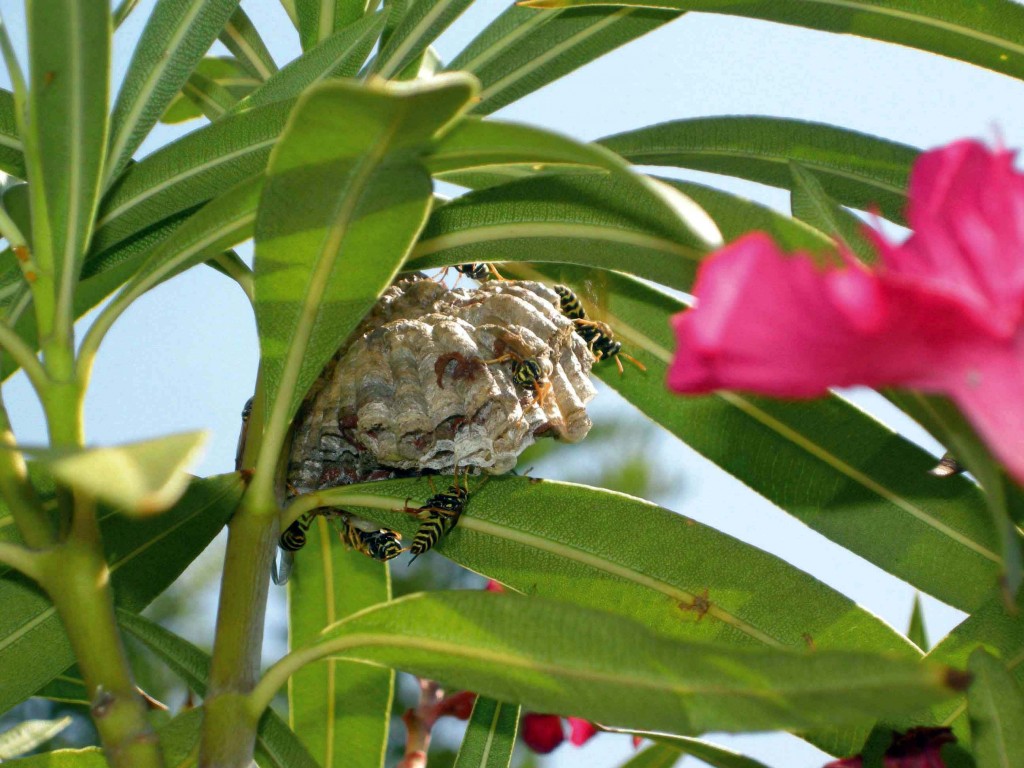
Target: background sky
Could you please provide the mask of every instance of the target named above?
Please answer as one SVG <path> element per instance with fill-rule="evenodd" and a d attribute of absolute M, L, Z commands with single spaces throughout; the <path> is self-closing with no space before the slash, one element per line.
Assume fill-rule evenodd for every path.
<path fill-rule="evenodd" d="M 496 117 L 539 125 L 585 140 L 668 120 L 731 114 L 769 115 L 827 122 L 925 148 L 967 136 L 1003 141 L 1008 147 L 1024 147 L 1024 83 L 992 72 L 930 54 L 883 43 L 725 16 L 691 13 L 499 111 Z M 98 358 L 86 409 L 87 440 L 95 444 L 111 444 L 199 428 L 211 430 L 209 448 L 196 473 L 205 475 L 232 470 L 241 406 L 252 393 L 258 348 L 251 310 L 238 288 L 212 270 L 199 267 L 160 287 L 136 303 L 112 329 Z M 656 501 L 782 557 L 844 593 L 902 631 L 908 623 L 914 590 L 806 528 L 665 434 L 644 446 L 650 461 L 667 480 Z M 806 744 L 786 735 L 710 737 L 777 768 L 820 768 L 826 756 Z M 262 34 L 280 66 L 299 53 L 297 34 L 275 0 L 242 1 Z M 506 0 L 478 0 L 435 45 L 446 62 L 508 5 Z M 633 751 L 625 737 L 601 736 L 579 751 L 563 746 L 551 762 L 559 766 L 615 767 Z M 40 443 L 45 436 L 41 413 L 24 379 L 15 377 L 4 392 L 20 443 Z M 679 172 L 680 177 L 714 185 L 788 212 L 788 193 L 751 183 L 697 172 Z M 120 80 L 153 0 L 144 0 L 115 38 L 114 79 Z M 876 396 L 854 392 L 855 401 L 898 430 L 938 453 L 937 446 Z M 283 589 L 273 589 L 265 661 L 271 661 L 283 652 Z M 566 447 L 538 466 L 532 474 L 554 478 L 579 477 L 580 456 Z M 926 597 L 926 624 L 933 643 L 959 622 L 961 613 Z M 174 627 L 205 644 L 212 630 L 215 595 L 197 596 L 196 605 L 204 620 Z M 594 409 L 595 422 L 637 415 L 605 388 Z M 159 127 L 141 149 L 146 153 L 199 124 L 193 121 L 180 127 Z M 15 32 L 22 28 L 21 3 L 2 0 L 3 11 Z M 217 560 L 224 542 L 220 538 L 210 557 Z M 682 765 L 704 765 L 689 757 Z"/>

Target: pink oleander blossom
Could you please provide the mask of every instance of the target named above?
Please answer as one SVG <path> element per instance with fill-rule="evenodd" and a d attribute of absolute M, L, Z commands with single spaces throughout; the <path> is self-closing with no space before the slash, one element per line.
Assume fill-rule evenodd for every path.
<path fill-rule="evenodd" d="M 891 742 L 882 759 L 883 768 L 946 768 L 946 764 L 941 755 L 942 745 L 957 741 L 949 728 L 917 727 L 903 733 L 893 733 Z M 823 768 L 863 768 L 863 758 L 859 755 L 827 763 Z"/>
<path fill-rule="evenodd" d="M 908 221 L 913 233 L 902 245 L 893 245 L 873 233 L 881 263 L 870 269 L 844 253 L 844 267 L 819 268 L 808 254 L 785 255 L 764 233 L 754 233 L 740 238 L 708 259 L 701 267 L 694 290 L 697 306 L 672 318 L 679 345 L 668 375 L 668 387 L 684 393 L 704 393 L 719 389 L 735 389 L 782 397 L 804 398 L 824 395 L 828 388 L 857 385 L 905 387 L 950 396 L 1017 479 L 1024 481 L 1024 176 L 1013 168 L 1013 153 L 965 140 L 922 155 L 914 165 L 909 188 Z"/>

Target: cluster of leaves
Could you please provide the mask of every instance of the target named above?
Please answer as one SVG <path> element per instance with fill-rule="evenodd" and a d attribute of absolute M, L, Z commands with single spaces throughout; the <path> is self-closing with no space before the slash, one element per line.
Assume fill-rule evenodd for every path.
<path fill-rule="evenodd" d="M 838 397 L 795 405 L 728 393 L 680 401 L 661 388 L 673 344 L 666 319 L 684 305 L 652 284 L 687 291 L 699 262 L 719 241 L 762 228 L 787 246 L 817 251 L 857 239 L 851 208 L 869 208 L 900 224 L 913 148 L 830 126 L 766 118 L 706 118 L 646 127 L 592 145 L 486 115 L 691 9 L 734 14 L 911 45 L 1024 78 L 1024 8 L 1007 0 L 960 4 L 939 0 L 763 0 L 538 1 L 502 12 L 452 62 L 441 65 L 429 46 L 471 0 L 388 1 L 381 11 L 350 1 L 285 0 L 305 52 L 280 70 L 236 0 L 157 0 L 111 108 L 108 64 L 112 30 L 134 7 L 65 0 L 28 0 L 28 82 L 4 30 L 0 39 L 14 91 L 0 93 L 0 166 L 13 180 L 3 192 L 0 231 L 7 243 L 0 272 L 0 337 L 5 375 L 22 368 L 43 402 L 53 446 L 23 458 L 1 409 L 0 510 L 0 712 L 34 695 L 90 704 L 111 765 L 247 765 L 254 749 L 261 766 L 381 765 L 395 668 L 481 693 L 456 765 L 508 766 L 519 705 L 625 728 L 674 734 L 637 756 L 633 765 L 662 765 L 687 752 L 713 765 L 758 765 L 691 737 L 707 731 L 790 730 L 836 755 L 854 754 L 893 728 L 948 724 L 959 741 L 948 759 L 979 766 L 1024 764 L 1020 673 L 1024 626 L 996 585 L 1019 579 L 1021 503 L 1015 486 L 928 475 L 933 459 Z M 838 593 L 778 558 L 638 498 L 578 485 L 507 476 L 482 487 L 440 553 L 524 595 L 433 591 L 391 600 L 387 568 L 341 551 L 319 530 L 301 554 L 291 588 L 290 653 L 256 680 L 271 557 L 280 527 L 299 513 L 278 508 L 274 477 L 295 410 L 325 362 L 400 271 L 496 260 L 577 288 L 599 273 L 607 295 L 607 318 L 649 371 L 648 377 L 598 373 L 642 413 L 808 526 L 926 593 L 971 614 L 933 649 L 919 647 Z M 262 361 L 242 473 L 189 481 L 180 471 L 199 440 L 194 434 L 99 451 L 82 446 L 81 402 L 103 337 L 132 301 L 163 281 L 205 262 L 230 275 L 253 301 Z M 230 535 L 213 658 L 137 613 L 180 574 L 230 518 Z M 206 701 L 147 736 L 116 632 L 140 639 Z M 792 218 L 711 188 L 637 175 L 629 163 L 708 170 L 791 190 Z M 315 502 L 345 506 L 409 535 L 414 522 L 393 509 L 425 492 L 414 478 L 322 492 Z M 209 122 L 136 162 L 132 157 L 158 119 L 181 120 L 201 113 Z M 898 403 L 944 438 L 943 404 L 903 397 Z M 104 755 L 89 751 L 46 757 L 70 766 L 103 765 Z M 113 294 L 76 346 L 72 321 Z M 289 724 L 266 707 L 289 679 Z M 452 202 L 433 196 L 433 178 L 470 190 Z M 230 250 L 252 237 L 257 247 L 252 270 Z M 203 59 L 218 38 L 233 56 Z M 965 697 L 961 670 L 970 667 L 976 679 Z"/>

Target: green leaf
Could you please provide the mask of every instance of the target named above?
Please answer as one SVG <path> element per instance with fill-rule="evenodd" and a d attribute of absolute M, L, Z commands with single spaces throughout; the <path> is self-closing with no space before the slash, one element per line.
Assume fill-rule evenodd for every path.
<path fill-rule="evenodd" d="M 708 251 L 708 246 L 680 225 L 679 219 L 651 196 L 636 195 L 635 185 L 620 178 L 594 174 L 573 176 L 559 174 L 520 181 L 469 194 L 434 210 L 406 268 L 417 269 L 476 261 L 550 261 L 579 263 L 609 269 L 627 269 L 647 278 L 683 289 L 689 285 L 700 260 Z"/>
<path fill-rule="evenodd" d="M 237 106 L 238 110 L 250 108 L 275 101 L 294 98 L 313 85 L 327 78 L 352 77 L 357 73 L 376 42 L 385 21 L 384 13 L 376 13 L 365 17 L 325 39 L 288 64 Z"/>
<path fill-rule="evenodd" d="M 836 396 L 805 402 L 788 402 L 727 392 L 701 397 L 680 397 L 662 386 L 675 343 L 667 318 L 685 308 L 682 302 L 621 275 L 605 274 L 598 280 L 608 307 L 602 318 L 611 324 L 628 351 L 648 367 L 647 375 L 632 371 L 621 377 L 613 366 L 596 366 L 597 375 L 647 415 L 722 468 L 818 532 L 923 591 L 967 612 L 975 609 L 987 598 L 989 587 L 996 582 L 1001 564 L 998 539 L 994 535 L 978 488 L 964 478 L 937 478 L 928 474 L 935 458 Z M 566 266 L 542 268 L 550 280 L 580 287 L 593 273 Z M 799 485 L 783 479 L 799 475 Z"/>
<path fill-rule="evenodd" d="M 555 8 L 600 5 L 652 7 L 733 15 L 806 27 L 830 32 L 851 34 L 917 48 L 957 59 L 1018 78 L 1024 78 L 1024 8 L 1011 0 L 989 0 L 973 3 L 950 3 L 945 0 L 527 0 L 523 5 L 539 8 Z"/>
<path fill-rule="evenodd" d="M 59 750 L 5 763 L 6 768 L 108 768 L 108 764 L 104 758 L 102 750 L 96 746 L 78 750 Z"/>
<path fill-rule="evenodd" d="M 779 558 L 693 520 L 634 497 L 584 486 L 529 478 L 494 478 L 475 488 L 457 526 L 435 549 L 464 567 L 524 592 L 621 613 L 663 634 L 685 639 L 759 647 L 782 647 L 882 651 L 914 658 L 920 654 L 903 636 L 837 592 Z M 419 479 L 370 482 L 318 493 L 318 503 L 355 509 L 367 495 L 426 500 L 430 489 Z M 402 510 L 367 509 L 359 513 L 410 537 L 420 523 Z"/>
<path fill-rule="evenodd" d="M 968 710 L 971 724 L 973 752 L 979 768 L 1013 768 L 1024 764 L 1024 691 L 1007 671 L 1003 663 L 979 647 L 970 657 L 968 669 L 975 677 L 968 691 Z"/>
<path fill-rule="evenodd" d="M 360 85 L 343 81 L 322 83 L 303 96 L 272 155 L 256 224 L 256 311 L 261 347 L 262 373 L 269 403 L 275 403 L 267 430 L 284 430 L 312 382 L 340 344 L 390 283 L 426 220 L 431 200 L 430 176 L 418 158 L 432 139 L 454 120 L 475 94 L 475 82 L 463 74 L 446 74 L 421 83 Z"/>
<path fill-rule="evenodd" d="M 137 44 L 115 104 L 112 117 L 112 132 L 106 172 L 106 186 L 119 174 L 160 116 L 183 86 L 237 7 L 239 0 L 158 0 Z"/>
<path fill-rule="evenodd" d="M 294 0 L 302 49 L 307 51 L 344 28 L 356 22 L 366 13 L 376 7 L 375 3 L 370 3 L 366 0 Z"/>
<path fill-rule="evenodd" d="M 186 640 L 132 611 L 117 610 L 119 626 L 125 631 L 139 640 L 158 657 L 193 690 L 201 695 L 205 695 L 210 656 Z M 257 761 L 263 766 L 274 768 L 319 768 L 319 764 L 312 758 L 295 735 L 274 711 L 268 710 L 261 718 L 257 735 Z"/>
<path fill-rule="evenodd" d="M 626 198 L 639 198 L 632 204 L 639 208 L 650 202 L 670 213 L 673 235 L 685 247 L 694 247 L 702 251 L 719 244 L 721 236 L 714 224 L 698 206 L 675 187 L 634 172 L 618 155 L 595 145 L 580 142 L 547 130 L 511 123 L 467 119 L 446 134 L 429 155 L 427 164 L 433 174 L 512 163 L 527 163 L 536 168 L 550 165 L 567 166 L 574 171 L 580 166 L 588 166 L 608 172 L 624 184 L 619 194 Z"/>
<path fill-rule="evenodd" d="M 896 223 L 904 223 L 907 179 L 918 150 L 902 144 L 825 124 L 776 118 L 743 116 L 702 118 L 669 122 L 607 137 L 598 142 L 636 164 L 673 166 L 729 175 L 787 189 L 795 186 L 788 165 L 794 161 L 813 174 L 827 194 L 843 205 L 861 209 L 876 210 Z"/>
<path fill-rule="evenodd" d="M 218 38 L 236 58 L 239 64 L 255 77 L 262 81 L 266 80 L 279 70 L 273 58 L 252 22 L 243 9 L 239 7 L 234 12 L 225 25 Z"/>
<path fill-rule="evenodd" d="M 328 655 L 393 666 L 454 688 L 472 690 L 499 700 L 517 700 L 532 711 L 569 713 L 598 722 L 687 733 L 721 730 L 811 729 L 862 722 L 867 718 L 912 711 L 951 695 L 946 680 L 957 677 L 951 670 L 879 654 L 824 651 L 754 650 L 670 639 L 624 617 L 536 597 L 468 591 L 416 594 L 365 611 L 326 630 L 319 644 L 295 654 L 269 670 L 255 691 L 256 702 L 263 704 L 283 675 L 294 666 Z"/>
<path fill-rule="evenodd" d="M 241 483 L 237 475 L 231 474 L 195 481 L 175 507 L 162 515 L 147 519 L 131 519 L 107 509 L 101 509 L 101 529 L 117 605 L 139 611 L 160 594 L 213 539 L 233 511 L 241 494 Z M 0 574 L 0 602 L 5 608 L 0 614 L 0 669 L 5 669 L 4 686 L 0 687 L 0 712 L 5 711 L 34 693 L 69 667 L 74 661 L 69 643 L 53 606 L 33 584 L 9 572 Z"/>
<path fill-rule="evenodd" d="M 683 752 L 678 748 L 662 744 L 654 744 L 646 748 L 622 764 L 621 768 L 672 768 L 683 756 Z"/>
<path fill-rule="evenodd" d="M 467 728 L 453 768 L 509 768 L 515 744 L 519 720 L 520 708 L 514 705 L 501 703 L 485 697 L 477 696 Z"/>
<path fill-rule="evenodd" d="M 574 10 L 538 12 L 513 5 L 489 25 L 449 64 L 448 69 L 467 71 L 475 75 L 481 82 L 480 102 L 473 108 L 477 114 L 489 114 L 598 58 L 604 54 L 653 30 L 678 17 L 678 13 L 659 10 L 590 8 Z"/>
<path fill-rule="evenodd" d="M 386 748 L 394 680 L 394 671 L 338 660 L 327 660 L 303 669 L 293 676 L 289 686 L 289 724 L 310 752 L 324 768 L 379 768 Z M 322 629 L 360 610 L 390 600 L 389 568 L 355 551 L 348 551 L 336 540 L 324 518 L 320 517 L 309 532 L 306 546 L 295 554 L 294 570 L 288 582 L 289 628 L 289 647 L 302 647 L 315 641 Z"/>
<path fill-rule="evenodd" d="M 262 81 L 254 77 L 235 59 L 224 57 L 206 57 L 200 61 L 186 82 L 181 93 L 174 98 L 160 118 L 161 122 L 172 124 L 179 123 L 205 116 L 212 121 L 219 119 L 239 101 L 260 85 Z"/>
<path fill-rule="evenodd" d="M 915 593 L 913 608 L 907 635 L 910 640 L 919 648 L 923 651 L 927 652 L 930 647 L 924 622 L 923 612 L 919 593 Z"/>
<path fill-rule="evenodd" d="M 794 217 L 805 222 L 831 237 L 837 245 L 854 254 L 864 263 L 871 264 L 877 261 L 878 255 L 876 248 L 863 232 L 865 225 L 862 221 L 841 206 L 826 193 L 816 177 L 797 163 L 791 163 L 791 170 L 795 184 L 791 196 L 791 208 Z"/>
<path fill-rule="evenodd" d="M 6 761 L 37 748 L 65 730 L 72 721 L 70 715 L 59 719 L 49 720 L 28 720 L 17 724 L 0 734 L 0 762 Z"/>
<path fill-rule="evenodd" d="M 69 324 L 73 292 L 89 240 L 99 196 L 99 179 L 103 164 L 107 127 L 111 24 L 109 8 L 107 3 L 83 3 L 76 0 L 33 0 L 26 5 L 29 36 L 31 81 L 28 103 L 28 173 L 31 198 L 33 251 L 41 271 L 52 271 L 58 314 L 53 321 L 59 329 Z"/>
<path fill-rule="evenodd" d="M 25 162 L 23 152 L 23 143 L 18 132 L 13 94 L 5 89 L 0 89 L 0 170 L 21 179 L 26 178 Z"/>
<path fill-rule="evenodd" d="M 286 123 L 292 104 L 285 102 L 265 105 L 242 114 L 232 115 L 169 144 L 128 168 L 104 199 L 92 248 L 85 274 L 95 274 L 97 261 L 103 253 L 179 214 L 190 213 L 207 201 L 226 192 L 244 180 L 262 174 L 273 146 Z"/>
<path fill-rule="evenodd" d="M 427 49 L 469 6 L 473 0 L 416 0 L 404 15 L 375 60 L 372 71 L 382 77 L 393 78 L 421 56 Z"/>
<path fill-rule="evenodd" d="M 88 331 L 79 351 L 79 368 L 83 376 L 87 375 L 102 340 L 112 325 L 134 300 L 162 282 L 185 270 L 217 255 L 251 237 L 256 216 L 256 209 L 263 179 L 257 176 L 242 182 L 232 190 L 211 201 L 173 230 L 173 237 L 162 237 L 154 247 L 131 254 L 118 254 L 127 259 L 119 266 L 108 265 L 108 269 L 96 277 L 96 285 L 89 284 L 89 296 L 82 296 L 82 300 L 97 298 L 105 289 L 115 287 L 123 278 L 121 273 L 128 272 L 130 276 L 122 290 L 104 309 Z"/>
<path fill-rule="evenodd" d="M 263 173 L 272 148 L 294 107 L 294 98 L 305 88 L 323 78 L 355 73 L 372 45 L 383 19 L 378 16 L 365 19 L 333 37 L 284 68 L 234 108 L 242 114 L 231 115 L 190 133 L 158 150 L 126 169 L 104 200 L 87 269 L 106 252 L 129 238 L 136 237 L 173 216 L 188 212 L 245 179 Z"/>
<path fill-rule="evenodd" d="M 184 470 L 197 460 L 199 451 L 209 435 L 204 431 L 171 435 L 156 439 L 110 447 L 86 449 L 45 462 L 52 476 L 65 485 L 112 506 L 129 515 L 147 516 L 166 511 L 176 503 L 186 491 L 190 479 Z"/>

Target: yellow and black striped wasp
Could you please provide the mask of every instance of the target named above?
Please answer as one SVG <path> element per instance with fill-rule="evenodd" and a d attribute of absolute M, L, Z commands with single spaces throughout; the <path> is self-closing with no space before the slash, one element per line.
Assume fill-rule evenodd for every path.
<path fill-rule="evenodd" d="M 456 473 L 451 484 L 445 492 L 437 493 L 432 480 L 428 477 L 433 495 L 419 508 L 405 507 L 407 512 L 414 513 L 421 522 L 409 550 L 413 556 L 409 564 L 422 554 L 434 547 L 440 539 L 454 528 L 464 510 L 469 498 L 468 470 L 465 475 L 465 487 L 460 486 L 456 467 Z"/>
<path fill-rule="evenodd" d="M 621 350 L 621 343 L 614 339 L 614 333 L 607 323 L 589 319 L 581 302 L 574 292 L 565 285 L 555 285 L 554 289 L 559 297 L 559 309 L 564 316 L 574 322 L 576 332 L 587 344 L 596 362 L 613 358 L 621 375 L 625 372 L 620 358 L 625 358 L 642 371 L 646 371 L 646 367 L 639 361 Z"/>
<path fill-rule="evenodd" d="M 324 508 L 306 512 L 290 524 L 280 536 L 278 545 L 282 552 L 278 562 L 273 563 L 272 576 L 275 584 L 282 585 L 288 581 L 294 563 L 294 553 L 303 548 L 307 542 L 307 532 L 317 517 L 323 515 L 333 522 L 338 529 L 340 538 L 343 544 L 379 562 L 386 562 L 396 557 L 404 551 L 399 533 L 354 516 L 343 510 Z"/>
<path fill-rule="evenodd" d="M 494 346 L 494 353 L 497 357 L 481 362 L 485 365 L 512 361 L 512 383 L 521 388 L 533 392 L 535 404 L 541 405 L 551 390 L 552 385 L 540 360 L 531 355 L 523 339 L 516 334 L 507 333 L 506 335 L 498 339 Z"/>

